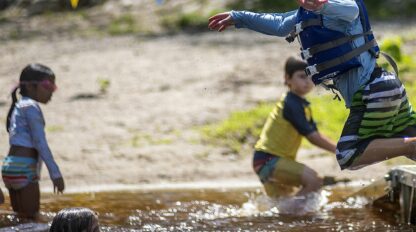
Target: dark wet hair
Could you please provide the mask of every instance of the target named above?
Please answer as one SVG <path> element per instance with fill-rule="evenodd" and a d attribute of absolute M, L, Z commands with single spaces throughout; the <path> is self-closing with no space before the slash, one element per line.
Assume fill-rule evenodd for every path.
<path fill-rule="evenodd" d="M 57 213 L 57 214 L 53 219 L 49 232 L 93 232 L 91 227 L 94 219 L 96 218 L 96 214 L 91 210 L 87 208 L 77 207 L 73 208 L 69 208 L 63 209 Z"/>
<path fill-rule="evenodd" d="M 307 66 L 307 63 L 301 60 L 297 59 L 293 57 L 289 57 L 286 61 L 285 66 L 285 75 L 286 75 L 290 78 L 292 78 L 293 74 L 298 71 L 304 71 Z"/>
<path fill-rule="evenodd" d="M 12 103 L 7 116 L 6 128 L 9 133 L 10 119 L 11 117 L 17 101 L 17 90 L 20 89 L 20 93 L 22 96 L 26 96 L 27 94 L 26 84 L 32 82 L 39 82 L 46 79 L 54 79 L 55 75 L 51 69 L 45 65 L 39 64 L 33 63 L 35 64 L 30 64 L 25 67 L 22 71 L 19 79 L 19 83 L 13 90 L 11 94 L 12 99 Z"/>

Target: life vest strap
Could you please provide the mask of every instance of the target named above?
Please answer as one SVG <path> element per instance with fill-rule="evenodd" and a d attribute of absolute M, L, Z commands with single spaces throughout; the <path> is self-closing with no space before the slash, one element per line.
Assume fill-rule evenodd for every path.
<path fill-rule="evenodd" d="M 286 38 L 286 39 L 289 43 L 293 42 L 295 38 L 299 35 L 299 33 L 303 31 L 303 29 L 308 27 L 315 26 L 323 26 L 322 17 L 321 15 L 321 17 L 312 19 L 309 19 L 301 22 L 295 25 L 295 27 Z"/>
<path fill-rule="evenodd" d="M 312 19 L 310 19 L 300 22 L 301 26 L 300 26 L 302 30 L 305 28 L 313 26 L 322 26 L 323 24 L 322 19 L 322 15 L 321 17 Z M 300 32 L 300 31 L 298 32 L 297 30 L 297 34 L 301 33 Z"/>
<path fill-rule="evenodd" d="M 361 37 L 372 34 L 372 31 L 366 31 L 368 32 L 352 35 L 346 36 L 335 40 L 313 46 L 304 50 L 302 50 L 301 55 L 304 60 L 306 60 L 312 57 L 316 54 L 320 52 L 334 48 L 344 44 L 348 42 L 351 42 L 360 37 Z"/>
<path fill-rule="evenodd" d="M 388 54 L 384 52 L 380 52 L 383 56 L 393 68 L 395 72 L 397 77 L 399 77 L 399 73 L 398 69 L 399 71 L 397 64 L 393 58 L 393 57 Z"/>
<path fill-rule="evenodd" d="M 341 56 L 325 62 L 306 67 L 305 72 L 310 76 L 312 76 L 319 73 L 323 71 L 344 63 L 359 55 L 364 52 L 368 51 L 371 48 L 377 45 L 377 43 L 374 39 L 361 46 L 356 48 L 353 50 Z"/>

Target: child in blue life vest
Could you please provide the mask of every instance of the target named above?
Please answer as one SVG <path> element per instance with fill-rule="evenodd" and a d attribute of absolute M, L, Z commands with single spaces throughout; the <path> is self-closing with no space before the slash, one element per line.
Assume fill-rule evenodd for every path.
<path fill-rule="evenodd" d="M 43 115 L 38 102 L 45 104 L 49 102 L 56 88 L 55 81 L 55 76 L 51 69 L 41 64 L 30 64 L 25 67 L 20 75 L 19 84 L 12 92 L 12 103 L 7 118 L 6 128 L 9 134 L 10 149 L 7 155 L 3 161 L 2 170 L 2 176 L 4 183 L 8 190 L 12 207 L 15 212 L 20 216 L 34 219 L 39 211 L 40 201 L 39 179 L 40 173 L 40 169 L 42 161 L 46 164 L 54 187 L 54 191 L 58 193 L 62 193 L 64 189 L 64 181 L 58 166 L 55 161 L 47 143 L 44 127 L 45 123 Z M 16 95 L 19 89 L 21 97 L 18 99 Z"/>
<path fill-rule="evenodd" d="M 304 97 L 313 89 L 314 84 L 304 71 L 307 65 L 305 62 L 290 57 L 286 62 L 285 67 L 285 84 L 288 86 L 289 90 L 281 101 L 278 102 L 270 113 L 264 126 L 259 139 L 255 146 L 255 151 L 253 161 L 253 167 L 260 179 L 268 196 L 275 197 L 291 195 L 299 187 L 298 195 L 304 195 L 317 190 L 323 186 L 323 180 L 314 170 L 303 164 L 295 161 L 298 149 L 300 148 L 302 138 L 305 137 L 313 144 L 334 154 L 337 146 L 319 132 L 313 119 L 310 104 Z"/>
<path fill-rule="evenodd" d="M 340 92 L 350 113 L 344 127 L 337 145 L 336 156 L 341 169 L 358 169 L 368 165 L 400 156 L 405 156 L 414 160 L 416 156 L 416 135 L 415 131 L 416 117 L 408 100 L 405 89 L 396 74 L 385 71 L 377 66 L 376 61 L 379 53 L 379 49 L 372 33 L 365 6 L 363 0 L 298 0 L 299 8 L 285 13 L 255 13 L 244 11 L 234 11 L 217 14 L 209 18 L 209 29 L 221 31 L 232 25 L 238 28 L 247 28 L 264 34 L 285 37 L 290 42 L 298 39 L 301 45 L 301 56 L 309 64 L 305 71 L 315 84 L 323 84 L 336 89 Z"/>

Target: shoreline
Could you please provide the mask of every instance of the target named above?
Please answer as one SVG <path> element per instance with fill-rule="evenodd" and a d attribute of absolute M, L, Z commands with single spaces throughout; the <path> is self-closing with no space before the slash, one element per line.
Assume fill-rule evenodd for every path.
<path fill-rule="evenodd" d="M 92 192 L 117 192 L 122 191 L 147 192 L 174 191 L 184 190 L 188 191 L 207 190 L 216 190 L 223 191 L 249 189 L 253 189 L 262 188 L 261 182 L 257 181 L 226 180 L 219 181 L 181 182 L 172 183 L 146 184 L 140 184 L 136 185 L 128 184 L 109 184 L 99 185 L 70 187 L 62 194 L 94 193 Z M 41 188 L 41 193 L 53 193 L 52 188 Z"/>

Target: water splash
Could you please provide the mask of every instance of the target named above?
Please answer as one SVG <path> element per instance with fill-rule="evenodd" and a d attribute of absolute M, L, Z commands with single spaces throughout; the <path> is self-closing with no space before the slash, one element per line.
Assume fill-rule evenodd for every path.
<path fill-rule="evenodd" d="M 327 193 L 326 191 L 320 191 L 322 192 L 311 193 L 305 196 L 300 196 L 288 198 L 282 198 L 278 200 L 278 207 L 281 214 L 301 215 L 305 215 L 305 214 L 317 212 L 328 202 Z"/>
<path fill-rule="evenodd" d="M 249 201 L 243 204 L 242 209 L 243 212 L 251 212 L 252 214 L 264 216 L 272 216 L 278 214 L 285 214 L 301 216 L 310 213 L 319 212 L 328 202 L 328 197 L 330 194 L 330 192 L 323 190 L 319 192 L 311 193 L 305 196 L 283 197 L 276 199 L 270 198 L 265 195 L 260 195 L 253 198 L 249 199 Z"/>
<path fill-rule="evenodd" d="M 209 220 L 213 220 L 231 218 L 258 217 L 277 217 L 281 214 L 287 214 L 297 216 L 301 216 L 310 213 L 319 212 L 328 202 L 328 195 L 331 194 L 327 191 L 320 191 L 322 192 L 312 193 L 303 197 L 289 197 L 274 199 L 270 198 L 263 194 L 259 195 L 254 194 L 249 197 L 248 201 L 244 203 L 239 207 L 234 205 L 214 204 L 206 204 L 206 207 L 199 208 L 197 211 L 190 214 L 191 217 L 198 221 Z"/>

